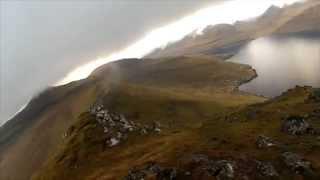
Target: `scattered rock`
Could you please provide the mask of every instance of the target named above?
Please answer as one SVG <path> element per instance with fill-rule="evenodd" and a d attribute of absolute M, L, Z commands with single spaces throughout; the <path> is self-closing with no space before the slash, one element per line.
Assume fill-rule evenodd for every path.
<path fill-rule="evenodd" d="M 259 173 L 263 176 L 268 177 L 275 177 L 279 176 L 279 175 L 271 163 L 267 162 L 263 162 L 259 161 L 257 163 L 257 169 Z"/>
<path fill-rule="evenodd" d="M 257 139 L 256 144 L 258 148 L 266 148 L 271 147 L 276 145 L 276 144 L 272 139 L 268 137 L 263 135 L 259 135 Z"/>
<path fill-rule="evenodd" d="M 194 174 L 196 177 L 198 172 L 204 172 L 208 178 L 213 178 L 220 180 L 233 179 L 235 175 L 234 168 L 234 162 L 226 160 L 221 160 L 215 161 L 209 160 L 206 155 L 199 154 L 197 155 L 193 155 L 189 162 L 191 166 L 185 167 L 183 169 L 183 166 L 179 168 L 175 167 L 162 167 L 158 164 L 153 162 L 147 164 L 139 168 L 135 168 L 129 172 L 125 179 L 128 180 L 133 180 L 139 178 L 145 179 L 168 180 L 174 180 L 179 178 L 182 179 L 193 177 Z"/>
<path fill-rule="evenodd" d="M 143 127 L 142 129 L 141 127 L 140 133 L 141 135 L 145 135 L 148 134 L 147 130 Z"/>
<path fill-rule="evenodd" d="M 291 116 L 286 119 L 282 126 L 282 131 L 289 134 L 294 135 L 301 135 L 306 134 L 312 130 L 311 126 L 305 121 L 303 117 L 299 116 Z"/>
<path fill-rule="evenodd" d="M 297 174 L 303 174 L 307 173 L 312 172 L 311 168 L 311 164 L 310 162 L 303 159 L 304 158 L 299 155 L 291 152 L 286 152 L 282 154 L 282 158 L 285 164 L 292 170 Z"/>
<path fill-rule="evenodd" d="M 130 170 L 128 174 L 124 179 L 127 180 L 144 180 L 145 176 L 146 178 L 146 173 L 140 170 Z"/>
<path fill-rule="evenodd" d="M 96 120 L 103 128 L 103 132 L 109 136 L 107 143 L 109 147 L 113 147 L 119 144 L 120 144 L 121 141 L 126 139 L 128 133 L 132 131 L 136 128 L 135 124 L 131 121 L 127 120 L 124 116 L 120 114 L 112 113 L 105 109 L 103 105 L 95 105 L 88 111 L 93 115 L 95 115 L 96 119 Z"/>
<path fill-rule="evenodd" d="M 152 125 L 152 130 L 157 133 L 160 133 L 161 131 L 160 127 L 161 129 L 161 126 L 159 122 L 154 121 Z"/>
<path fill-rule="evenodd" d="M 168 168 L 164 169 L 157 174 L 157 180 L 175 180 L 177 177 L 177 170 L 174 168 Z"/>
<path fill-rule="evenodd" d="M 104 133 L 108 133 L 109 131 L 108 127 L 103 127 L 104 129 Z"/>
<path fill-rule="evenodd" d="M 152 163 L 148 163 L 145 167 L 139 169 L 131 170 L 130 170 L 128 174 L 124 179 L 127 180 L 141 180 L 148 179 L 167 180 L 175 180 L 177 177 L 177 170 L 174 168 L 164 168 L 157 164 L 153 162 L 150 162 Z"/>
<path fill-rule="evenodd" d="M 153 132 L 158 133 L 162 132 L 161 131 L 160 127 L 160 123 L 156 122 L 153 122 L 151 126 L 147 125 L 144 125 L 144 126 L 140 128 L 140 133 L 141 135 L 145 135 L 151 133 L 155 133 Z"/>
<path fill-rule="evenodd" d="M 96 114 L 102 110 L 103 110 L 103 106 L 104 105 L 96 104 L 90 108 L 89 112 L 92 114 Z"/>
<path fill-rule="evenodd" d="M 235 174 L 234 169 L 234 164 L 236 164 L 232 161 L 224 160 L 211 160 L 207 155 L 203 154 L 193 154 L 190 158 L 186 158 L 191 160 L 186 160 L 187 164 L 192 164 L 193 169 L 187 169 L 190 170 L 197 169 L 199 170 L 192 171 L 191 170 L 190 175 L 199 172 L 203 172 L 209 177 L 214 177 L 217 179 L 233 179 Z"/>
<path fill-rule="evenodd" d="M 110 148 L 111 147 L 118 145 L 120 142 L 121 141 L 117 138 L 111 137 L 113 138 L 110 138 L 107 142 Z"/>
<path fill-rule="evenodd" d="M 161 172 L 162 168 L 161 166 L 153 162 L 152 162 L 148 164 L 146 168 L 146 170 L 152 172 L 150 173 L 159 174 L 157 173 Z"/>
<path fill-rule="evenodd" d="M 157 128 L 154 130 L 156 133 L 160 133 L 161 131 L 161 129 Z"/>
<path fill-rule="evenodd" d="M 220 160 L 218 161 L 214 161 L 209 163 L 207 169 L 208 173 L 212 176 L 214 176 L 218 179 L 233 179 L 234 177 L 234 170 L 233 165 L 234 163 L 230 161 L 224 160 Z"/>
<path fill-rule="evenodd" d="M 230 123 L 237 121 L 238 121 L 238 117 L 235 115 L 231 114 L 231 115 L 225 117 L 225 121 L 229 122 Z"/>

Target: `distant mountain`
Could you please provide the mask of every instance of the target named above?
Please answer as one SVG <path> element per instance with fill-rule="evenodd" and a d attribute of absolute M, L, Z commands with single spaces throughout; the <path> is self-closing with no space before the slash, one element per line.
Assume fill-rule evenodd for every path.
<path fill-rule="evenodd" d="M 282 33 L 311 32 L 319 32 L 320 30 L 320 15 L 319 11 L 320 9 L 320 5 L 318 2 L 317 5 L 312 6 L 297 15 L 289 20 L 284 24 L 277 29 L 276 33 Z"/>
<path fill-rule="evenodd" d="M 320 1 L 309 1 L 307 2 L 294 4 L 281 9 L 274 6 L 270 7 L 263 15 L 253 20 L 237 22 L 233 25 L 217 25 L 206 28 L 203 33 L 197 36 L 192 34 L 177 42 L 169 44 L 168 46 L 163 49 L 157 49 L 145 57 L 152 58 L 174 56 L 199 54 L 220 56 L 226 59 L 236 53 L 241 46 L 254 39 L 265 36 L 276 34 L 299 33 L 306 33 L 319 32 L 320 18 Z"/>

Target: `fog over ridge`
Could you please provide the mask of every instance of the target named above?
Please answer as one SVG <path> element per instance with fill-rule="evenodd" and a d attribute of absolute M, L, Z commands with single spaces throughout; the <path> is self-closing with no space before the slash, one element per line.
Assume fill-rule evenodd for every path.
<path fill-rule="evenodd" d="M 54 84 L 75 68 L 112 52 L 119 51 L 142 37 L 155 27 L 159 27 L 191 13 L 210 4 L 215 3 L 222 0 L 178 1 L 123 0 L 117 1 L 113 0 L 103 1 L 70 0 L 66 1 L 47 1 L 27 0 L 25 1 L 0 1 L 0 60 L 0 124 L 2 124 L 10 118 L 34 96 L 47 87 Z"/>

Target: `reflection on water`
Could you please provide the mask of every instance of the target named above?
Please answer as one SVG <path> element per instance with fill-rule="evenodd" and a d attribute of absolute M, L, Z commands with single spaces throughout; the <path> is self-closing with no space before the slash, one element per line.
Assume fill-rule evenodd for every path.
<path fill-rule="evenodd" d="M 251 65 L 257 71 L 258 77 L 250 82 L 241 86 L 240 85 L 240 90 L 269 97 L 277 96 L 288 89 L 298 85 L 307 85 L 315 87 L 320 87 L 320 37 L 296 37 L 289 36 L 285 37 L 268 37 L 255 40 L 247 45 L 236 55 L 229 60 L 234 62 Z"/>

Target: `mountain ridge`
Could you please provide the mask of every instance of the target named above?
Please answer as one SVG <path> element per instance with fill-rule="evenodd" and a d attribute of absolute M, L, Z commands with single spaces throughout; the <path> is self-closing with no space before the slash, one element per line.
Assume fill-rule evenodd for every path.
<path fill-rule="evenodd" d="M 87 111 L 96 100 L 105 96 L 111 92 L 116 97 L 120 98 L 119 102 L 114 99 L 110 102 L 124 103 L 123 107 L 132 106 L 132 107 L 149 108 L 132 102 L 142 99 L 140 103 L 146 103 L 156 112 L 154 116 L 161 116 L 148 101 L 153 101 L 161 107 L 167 108 L 164 113 L 172 113 L 172 109 L 175 104 L 182 106 L 179 112 L 185 108 L 192 112 L 192 117 L 196 119 L 198 111 L 212 118 L 212 114 L 207 112 L 207 104 L 224 112 L 229 112 L 229 109 L 265 101 L 265 98 L 249 95 L 238 91 L 237 87 L 242 83 L 249 81 L 257 75 L 253 70 L 246 66 L 227 63 L 223 61 L 237 52 L 242 45 L 258 37 L 270 34 L 270 31 L 281 34 L 292 33 L 292 26 L 298 23 L 302 28 L 298 32 L 311 31 L 319 31 L 318 26 L 319 2 L 314 1 L 305 7 L 299 4 L 291 6 L 285 8 L 284 13 L 280 13 L 272 8 L 272 16 L 283 15 L 283 19 L 278 19 L 283 27 L 278 28 L 264 29 L 267 25 L 270 26 L 270 21 L 262 22 L 263 26 L 259 24 L 259 17 L 256 21 L 246 22 L 239 22 L 234 25 L 220 25 L 207 28 L 202 36 L 188 37 L 170 45 L 165 49 L 156 51 L 146 56 L 144 60 L 136 59 L 128 59 L 104 65 L 96 69 L 87 79 L 48 90 L 38 97 L 11 121 L 7 122 L 0 130 L 0 172 L 6 172 L 0 175 L 0 179 L 25 179 L 29 179 L 37 170 L 42 169 L 39 176 L 46 178 L 41 172 L 46 172 L 46 168 L 56 168 L 52 164 L 52 154 L 56 154 L 65 143 L 64 135 L 69 127 L 79 122 L 78 116 Z M 183 140 L 178 132 L 177 139 L 173 138 L 170 144 L 176 148 L 173 144 Z M 18 127 L 22 121 L 33 123 Z M 133 101 L 121 100 L 122 95 Z M 152 146 L 163 141 L 160 138 L 159 142 L 151 142 Z M 92 178 L 97 178 L 97 174 L 87 175 Z M 209 84 L 202 80 L 208 80 L 208 75 L 211 79 Z M 221 72 L 224 68 L 231 69 L 225 72 Z M 311 90 L 307 88 L 306 92 L 310 94 Z M 146 93 L 150 99 L 144 99 Z M 197 124 L 193 118 L 189 121 Z M 291 10 L 296 15 L 291 17 Z M 45 164 L 47 165 L 44 169 L 40 168 Z M 196 101 L 204 102 L 205 106 Z M 261 26 L 258 32 L 256 26 Z M 305 100 L 307 95 L 302 93 Z M 311 5 L 312 12 L 308 12 L 310 8 Z M 285 16 L 289 14 L 290 20 Z M 268 19 L 265 15 L 262 19 Z M 229 36 L 233 33 L 237 36 Z M 311 18 L 313 23 L 308 22 Z M 242 74 L 237 76 L 233 73 Z M 121 92 L 119 96 L 116 91 Z M 195 111 L 192 107 L 197 107 Z M 50 163 L 46 160 L 50 158 Z M 183 117 L 187 119 L 182 112 Z M 15 128 L 6 128 L 10 126 Z M 196 136 L 198 134 L 190 133 Z"/>

